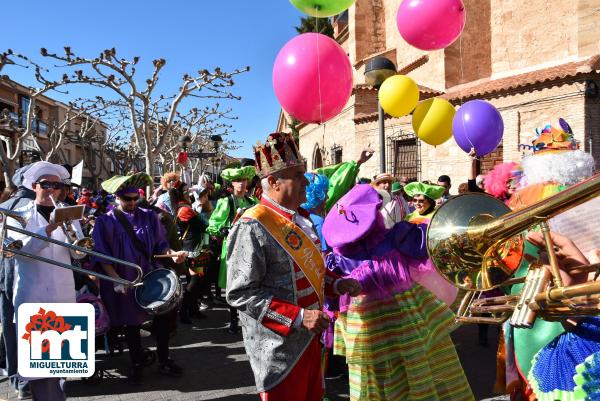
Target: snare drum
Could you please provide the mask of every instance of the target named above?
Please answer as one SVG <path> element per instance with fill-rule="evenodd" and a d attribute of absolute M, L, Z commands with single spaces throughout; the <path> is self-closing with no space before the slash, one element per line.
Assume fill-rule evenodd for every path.
<path fill-rule="evenodd" d="M 173 271 L 164 268 L 160 268 L 152 271 L 145 275 L 142 281 L 142 285 L 135 288 L 135 299 L 139 306 L 152 316 L 161 315 L 167 313 L 176 308 L 180 301 L 182 294 L 182 288 L 177 275 Z"/>

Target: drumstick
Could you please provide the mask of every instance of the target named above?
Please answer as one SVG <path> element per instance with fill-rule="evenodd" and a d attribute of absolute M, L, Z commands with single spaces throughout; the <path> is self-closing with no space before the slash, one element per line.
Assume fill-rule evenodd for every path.
<path fill-rule="evenodd" d="M 156 259 L 162 259 L 171 258 L 175 257 L 175 255 L 163 254 L 161 255 L 154 255 L 152 256 Z"/>

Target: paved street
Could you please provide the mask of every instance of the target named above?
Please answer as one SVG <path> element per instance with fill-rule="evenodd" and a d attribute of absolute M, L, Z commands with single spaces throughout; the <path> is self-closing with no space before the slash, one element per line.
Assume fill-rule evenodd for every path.
<path fill-rule="evenodd" d="M 184 376 L 176 379 L 162 376 L 156 371 L 156 364 L 146 369 L 144 383 L 138 386 L 130 384 L 125 378 L 129 361 L 126 353 L 113 355 L 108 358 L 102 351 L 98 353 L 97 368 L 106 369 L 105 377 L 97 383 L 81 380 L 68 380 L 67 391 L 70 400 L 126 400 L 130 401 L 179 400 L 204 400 L 257 401 L 258 397 L 254 393 L 253 379 L 243 346 L 241 335 L 231 335 L 225 330 L 228 312 L 224 307 L 206 311 L 208 319 L 194 320 L 194 325 L 179 325 L 177 334 L 172 340 L 172 357 L 185 368 Z M 456 332 L 454 338 L 471 385 L 478 400 L 490 398 L 495 374 L 495 344 L 497 337 L 495 326 L 489 329 L 491 347 L 482 347 L 477 344 L 477 325 L 463 327 Z M 347 379 L 327 380 L 329 400 L 335 401 L 348 399 Z M 0 399 L 16 400 L 16 394 L 8 388 L 6 377 L 0 381 Z"/>

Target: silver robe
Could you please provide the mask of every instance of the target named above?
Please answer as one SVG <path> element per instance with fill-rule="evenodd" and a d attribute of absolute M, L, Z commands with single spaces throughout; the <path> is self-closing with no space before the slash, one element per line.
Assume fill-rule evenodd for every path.
<path fill-rule="evenodd" d="M 293 328 L 287 337 L 282 336 L 261 324 L 262 319 L 266 316 L 292 327 L 293 323 L 289 317 L 275 313 L 269 307 L 272 297 L 297 305 L 298 294 L 296 287 L 293 260 L 286 252 L 257 221 L 241 219 L 230 231 L 228 239 L 228 257 L 227 302 L 240 311 L 240 318 L 245 346 L 255 378 L 256 385 L 259 392 L 270 390 L 281 382 L 295 365 L 315 335 L 303 328 Z"/>

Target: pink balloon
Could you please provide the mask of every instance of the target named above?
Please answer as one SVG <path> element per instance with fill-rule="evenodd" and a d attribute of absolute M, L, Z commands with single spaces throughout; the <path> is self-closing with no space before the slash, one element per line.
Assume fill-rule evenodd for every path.
<path fill-rule="evenodd" d="M 462 0 L 404 0 L 400 5 L 397 15 L 397 25 L 400 33 L 404 40 L 413 46 L 422 50 L 436 50 L 446 48 L 458 38 L 464 29 L 466 17 L 466 11 Z"/>
<path fill-rule="evenodd" d="M 280 51 L 275 61 L 272 79 L 276 96 L 285 111 L 296 119 L 306 123 L 320 123 L 331 119 L 341 111 L 347 102 L 352 92 L 352 67 L 346 53 L 338 43 L 325 35 L 314 33 L 305 33 L 290 40 Z"/>

